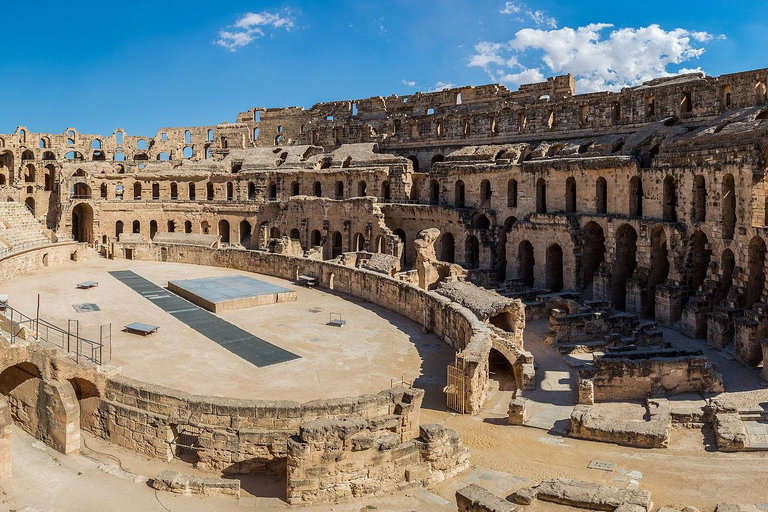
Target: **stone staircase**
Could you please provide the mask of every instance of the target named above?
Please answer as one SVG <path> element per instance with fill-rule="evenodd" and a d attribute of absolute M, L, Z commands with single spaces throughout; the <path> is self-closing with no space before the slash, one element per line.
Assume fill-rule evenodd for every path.
<path fill-rule="evenodd" d="M 13 253 L 40 246 L 50 244 L 57 241 L 56 237 L 38 220 L 34 216 L 24 203 L 14 202 L 0 202 L 0 257 Z"/>

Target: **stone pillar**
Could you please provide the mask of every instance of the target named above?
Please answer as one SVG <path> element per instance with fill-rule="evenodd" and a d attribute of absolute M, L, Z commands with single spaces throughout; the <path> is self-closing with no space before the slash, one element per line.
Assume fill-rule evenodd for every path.
<path fill-rule="evenodd" d="M 747 315 L 735 319 L 734 326 L 734 355 L 736 360 L 750 366 L 756 366 L 762 359 L 761 339 L 765 336 L 761 332 L 760 323 L 755 317 L 755 312 L 751 310 L 747 310 Z"/>
<path fill-rule="evenodd" d="M 761 376 L 763 380 L 768 381 L 768 339 L 764 338 L 761 342 L 762 353 L 763 367 L 761 371 Z"/>
<path fill-rule="evenodd" d="M 692 297 L 683 310 L 681 317 L 681 331 L 687 336 L 694 338 L 707 338 L 707 312 L 709 306 L 706 300 L 696 297 Z"/>
<path fill-rule="evenodd" d="M 508 424 L 513 425 L 523 425 L 529 420 L 529 411 L 527 406 L 528 400 L 522 397 L 512 398 L 509 404 L 508 415 Z"/>
<path fill-rule="evenodd" d="M 639 316 L 643 316 L 645 310 L 647 293 L 647 280 L 644 278 L 632 277 L 627 281 L 626 290 L 626 303 L 625 310 Z M 643 272 L 639 272 L 636 268 L 635 275 L 647 275 L 647 271 Z"/>
<path fill-rule="evenodd" d="M 79 404 L 72 385 L 67 381 L 43 380 L 41 384 L 38 406 L 38 428 L 37 437 L 56 450 L 67 455 L 79 455 L 80 441 L 80 411 Z"/>
<path fill-rule="evenodd" d="M 578 404 L 591 405 L 595 404 L 594 393 L 594 381 L 590 378 L 580 378 L 578 382 Z"/>
<path fill-rule="evenodd" d="M 711 347 L 718 349 L 724 348 L 733 338 L 733 323 L 737 310 L 726 307 L 717 307 L 713 312 L 708 315 L 707 324 L 707 344 Z"/>
<path fill-rule="evenodd" d="M 12 446 L 13 424 L 9 405 L 5 396 L 0 396 L 0 478 L 6 478 L 12 476 L 12 469 L 11 450 Z"/>
<path fill-rule="evenodd" d="M 668 326 L 677 321 L 680 317 L 682 309 L 682 291 L 681 287 L 673 284 L 664 284 L 656 287 L 655 294 L 655 318 L 658 323 L 662 325 Z"/>

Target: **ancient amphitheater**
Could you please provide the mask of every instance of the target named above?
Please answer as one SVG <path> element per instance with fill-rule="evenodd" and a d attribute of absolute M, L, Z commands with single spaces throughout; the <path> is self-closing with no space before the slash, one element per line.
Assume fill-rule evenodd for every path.
<path fill-rule="evenodd" d="M 768 69 L 714 77 L 692 74 L 661 78 L 620 91 L 575 95 L 573 76 L 559 76 L 512 91 L 500 85 L 468 86 L 434 93 L 338 101 L 301 108 L 250 108 L 228 124 L 160 129 L 154 136 L 136 136 L 118 128 L 112 134 L 36 133 L 24 126 L 0 138 L 0 483 L 3 506 L 12 510 L 220 510 L 245 509 L 533 511 L 584 509 L 619 511 L 744 511 L 768 508 L 764 487 L 768 446 L 768 295 L 766 291 L 766 239 L 768 235 Z"/>

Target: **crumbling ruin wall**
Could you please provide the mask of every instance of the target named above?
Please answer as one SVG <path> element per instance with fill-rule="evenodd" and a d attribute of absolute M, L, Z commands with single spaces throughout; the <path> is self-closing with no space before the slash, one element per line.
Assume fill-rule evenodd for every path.
<path fill-rule="evenodd" d="M 437 424 L 420 425 L 418 438 L 405 440 L 385 424 L 356 417 L 350 417 L 343 420 L 322 419 L 303 423 L 298 434 L 289 441 L 287 497 L 289 504 L 301 504 L 321 502 L 333 502 L 354 497 L 388 494 L 396 490 L 416 486 L 425 486 L 440 482 L 464 470 L 469 466 L 468 451 L 461 443 L 457 432 Z"/>
<path fill-rule="evenodd" d="M 593 366 L 579 370 L 579 392 L 580 403 L 584 403 L 583 398 L 592 395 L 594 402 L 633 400 L 662 396 L 669 394 L 691 392 L 703 393 L 723 391 L 722 376 L 716 372 L 713 366 L 706 357 L 700 354 L 677 353 L 673 350 L 661 350 L 652 353 L 637 351 L 623 355 L 619 353 L 595 357 Z"/>

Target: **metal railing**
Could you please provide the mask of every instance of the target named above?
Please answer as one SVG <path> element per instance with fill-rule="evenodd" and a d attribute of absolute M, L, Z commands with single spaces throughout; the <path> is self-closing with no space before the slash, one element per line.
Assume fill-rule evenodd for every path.
<path fill-rule="evenodd" d="M 48 343 L 74 354 L 78 363 L 82 359 L 100 365 L 105 362 L 104 348 L 106 343 L 109 353 L 109 359 L 111 359 L 111 324 L 99 327 L 99 341 L 93 341 L 80 336 L 80 326 L 78 320 L 68 320 L 66 330 L 50 323 L 38 317 L 32 318 L 7 305 L 3 314 L 9 321 L 10 344 L 15 344 L 24 327 L 35 336 L 37 340 Z"/>

